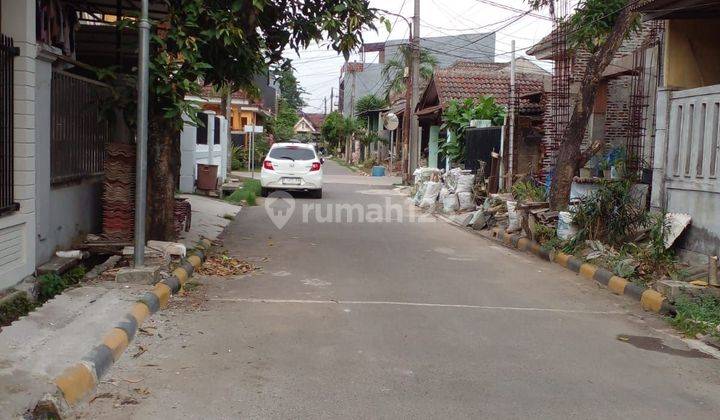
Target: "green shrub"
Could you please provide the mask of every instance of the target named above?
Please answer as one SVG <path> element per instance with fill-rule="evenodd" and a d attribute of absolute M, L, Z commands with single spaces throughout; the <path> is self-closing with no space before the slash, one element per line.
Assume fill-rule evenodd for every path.
<path fill-rule="evenodd" d="M 79 283 L 84 277 L 86 273 L 85 266 L 80 265 L 71 269 L 63 275 L 68 285 L 74 285 Z"/>
<path fill-rule="evenodd" d="M 66 279 L 54 273 L 52 274 L 47 274 L 43 275 L 38 278 L 38 300 L 43 303 L 51 299 L 69 286 Z"/>
<path fill-rule="evenodd" d="M 537 185 L 531 181 L 522 181 L 524 182 L 519 182 L 512 186 L 512 191 L 513 197 L 517 200 L 523 202 L 543 202 L 547 200 L 546 190 L 542 185 Z"/>
<path fill-rule="evenodd" d="M 17 293 L 14 298 L 7 298 L 0 307 L 0 326 L 10 325 L 9 324 L 33 310 L 34 306 L 32 302 L 29 299 L 26 293 Z"/>
<path fill-rule="evenodd" d="M 233 158 L 231 164 L 231 168 L 233 171 L 237 171 L 241 169 L 242 168 L 242 164 L 241 160 Z"/>
<path fill-rule="evenodd" d="M 617 181 L 603 181 L 599 189 L 593 193 L 581 199 L 574 212 L 574 223 L 580 227 L 576 240 L 581 241 L 585 239 L 598 240 L 613 246 L 620 246 L 626 242 L 631 241 L 646 224 L 647 213 L 639 204 L 637 199 L 631 192 L 633 183 L 629 180 Z"/>

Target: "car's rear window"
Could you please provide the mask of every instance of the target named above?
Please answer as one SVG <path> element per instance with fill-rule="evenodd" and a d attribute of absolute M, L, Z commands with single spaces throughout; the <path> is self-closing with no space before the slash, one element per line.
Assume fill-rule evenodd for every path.
<path fill-rule="evenodd" d="M 269 152 L 269 157 L 275 159 L 302 160 L 311 160 L 315 159 L 315 153 L 311 149 L 296 147 L 289 146 L 287 147 L 280 147 L 274 148 Z"/>

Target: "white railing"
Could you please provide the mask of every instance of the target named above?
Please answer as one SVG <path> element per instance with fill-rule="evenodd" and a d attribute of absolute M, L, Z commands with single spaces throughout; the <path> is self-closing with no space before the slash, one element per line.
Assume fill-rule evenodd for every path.
<path fill-rule="evenodd" d="M 665 175 L 668 188 L 697 191 L 720 192 L 720 85 L 671 92 L 670 97 L 670 106 L 668 130 L 667 158 Z"/>

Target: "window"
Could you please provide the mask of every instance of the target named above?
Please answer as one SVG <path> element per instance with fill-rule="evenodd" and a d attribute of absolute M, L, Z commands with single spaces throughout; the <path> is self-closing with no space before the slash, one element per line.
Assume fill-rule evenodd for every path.
<path fill-rule="evenodd" d="M 196 138 L 196 144 L 208 144 L 208 114 L 203 112 L 197 114 L 199 119 L 202 124 L 197 127 Z"/>
<path fill-rule="evenodd" d="M 285 147 L 278 147 L 271 150 L 268 157 L 275 159 L 285 159 L 297 161 L 300 160 L 311 160 L 315 159 L 315 154 L 313 150 L 306 148 L 289 146 Z"/>
<path fill-rule="evenodd" d="M 14 57 L 18 54 L 18 50 L 13 45 L 13 39 L 0 34 L 0 214 L 19 210 L 19 204 L 14 202 L 14 167 L 13 163 L 14 155 L 13 120 L 14 116 L 13 77 L 13 67 Z"/>

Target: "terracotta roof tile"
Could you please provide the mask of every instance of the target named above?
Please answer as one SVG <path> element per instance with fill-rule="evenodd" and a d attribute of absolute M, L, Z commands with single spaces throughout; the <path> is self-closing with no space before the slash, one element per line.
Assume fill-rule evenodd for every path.
<path fill-rule="evenodd" d="M 311 123 L 316 130 L 319 130 L 322 126 L 324 122 L 326 115 L 322 113 L 304 113 L 304 117 Z"/>
<path fill-rule="evenodd" d="M 215 98 L 221 96 L 216 92 L 215 92 L 212 86 L 208 85 L 202 87 L 201 95 L 206 98 Z M 254 102 L 249 97 L 245 91 L 241 90 L 232 93 L 232 99 L 243 99 L 250 100 L 250 102 Z"/>
<path fill-rule="evenodd" d="M 450 100 L 463 100 L 469 98 L 476 98 L 482 95 L 487 96 L 493 96 L 499 104 L 507 106 L 509 102 L 510 77 L 508 73 L 459 66 L 452 68 L 436 70 L 434 77 L 440 103 L 445 107 Z M 516 76 L 516 87 L 518 97 L 532 92 L 543 91 L 543 81 L 541 76 L 519 73 Z M 518 109 L 522 112 L 539 112 L 543 109 L 540 104 L 532 103 L 528 100 L 521 98 Z"/>

